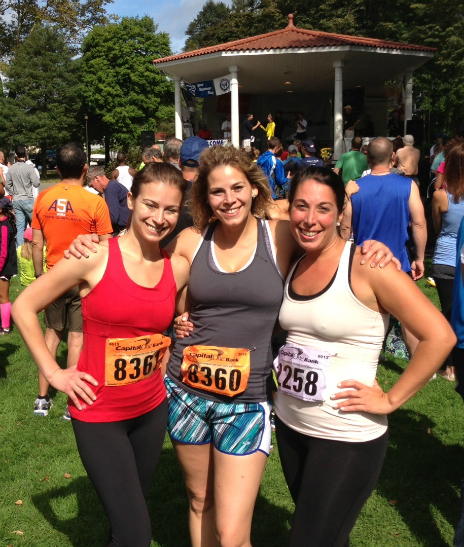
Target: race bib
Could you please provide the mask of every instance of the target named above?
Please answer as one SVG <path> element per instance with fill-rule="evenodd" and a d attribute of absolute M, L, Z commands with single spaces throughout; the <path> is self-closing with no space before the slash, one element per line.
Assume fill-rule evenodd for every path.
<path fill-rule="evenodd" d="M 154 334 L 131 338 L 114 338 L 106 340 L 105 357 L 105 386 L 121 386 L 135 383 L 150 377 L 159 368 L 166 349 L 171 344 L 171 339 L 161 334 Z"/>
<path fill-rule="evenodd" d="M 242 348 L 226 348 L 211 346 L 189 346 L 183 350 L 183 360 L 181 368 L 182 382 L 194 388 L 203 390 L 231 397 L 241 393 L 246 389 L 250 372 L 250 351 Z"/>
<path fill-rule="evenodd" d="M 274 364 L 279 391 L 286 394 L 299 399 L 310 402 L 322 402 L 324 399 L 324 393 L 327 383 L 327 374 L 331 358 L 333 354 L 313 348 L 296 346 L 287 344 L 279 350 L 279 356 L 275 359 Z"/>

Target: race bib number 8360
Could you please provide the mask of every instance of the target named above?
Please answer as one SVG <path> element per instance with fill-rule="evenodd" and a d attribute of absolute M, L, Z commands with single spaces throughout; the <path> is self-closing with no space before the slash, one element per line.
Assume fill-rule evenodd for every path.
<path fill-rule="evenodd" d="M 192 387 L 231 397 L 242 393 L 246 388 L 250 372 L 250 350 L 242 348 L 227 348 L 211 346 L 199 346 L 186 347 L 183 352 L 183 361 L 181 366 L 182 382 Z"/>
<path fill-rule="evenodd" d="M 278 358 L 274 361 L 274 365 L 279 391 L 299 399 L 310 402 L 322 402 L 327 381 L 326 380 L 327 373 L 332 355 L 331 353 L 308 347 L 301 347 L 287 344 L 280 349 Z"/>

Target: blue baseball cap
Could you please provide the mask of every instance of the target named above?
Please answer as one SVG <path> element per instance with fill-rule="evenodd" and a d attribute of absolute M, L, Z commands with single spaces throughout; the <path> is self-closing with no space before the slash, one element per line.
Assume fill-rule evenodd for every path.
<path fill-rule="evenodd" d="M 315 153 L 316 151 L 316 149 L 314 143 L 311 139 L 306 139 L 302 141 L 302 146 L 310 153 Z"/>
<path fill-rule="evenodd" d="M 181 147 L 180 154 L 180 158 L 181 164 L 193 167 L 197 167 L 199 163 L 199 158 L 202 151 L 206 148 L 208 148 L 208 143 L 203 139 L 199 137 L 195 136 L 193 137 L 189 137 L 185 139 Z"/>

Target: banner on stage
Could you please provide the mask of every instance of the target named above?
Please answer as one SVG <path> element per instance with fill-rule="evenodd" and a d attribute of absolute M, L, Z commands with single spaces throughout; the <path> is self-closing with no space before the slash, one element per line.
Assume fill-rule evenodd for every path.
<path fill-rule="evenodd" d="M 192 84 L 185 83 L 185 86 L 188 92 L 191 96 L 200 98 L 204 98 L 222 95 L 230 92 L 230 75 L 226 75 L 226 76 L 207 81 L 199 82 Z"/>

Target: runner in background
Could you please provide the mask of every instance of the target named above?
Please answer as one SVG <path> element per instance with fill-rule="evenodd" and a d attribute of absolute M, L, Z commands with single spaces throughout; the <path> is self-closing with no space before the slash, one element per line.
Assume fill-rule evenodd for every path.
<path fill-rule="evenodd" d="M 0 331 L 0 335 L 5 335 L 10 333 L 11 302 L 9 293 L 10 289 L 10 281 L 11 277 L 17 274 L 16 237 L 16 222 L 15 215 L 12 210 L 12 204 L 8 197 L 2 197 L 0 200 L 0 316 L 1 322 Z"/>
<path fill-rule="evenodd" d="M 20 275 L 20 279 L 21 285 L 25 287 L 31 284 L 35 279 L 35 271 L 32 256 L 33 251 L 32 238 L 32 228 L 27 228 L 24 233 L 24 239 L 23 244 L 16 249 L 17 253 L 18 271 Z M 46 247 L 43 248 L 43 271 L 47 272 L 46 263 Z"/>
<path fill-rule="evenodd" d="M 57 170 L 62 180 L 41 193 L 34 204 L 32 220 L 33 236 L 33 260 L 36 279 L 43 274 L 43 252 L 46 241 L 47 253 L 47 269 L 51 270 L 61 258 L 64 251 L 77 234 L 84 232 L 97 234 L 101 240 L 108 239 L 113 230 L 107 205 L 101 197 L 85 190 L 83 186 L 87 173 L 87 159 L 84 151 L 78 143 L 71 142 L 64 145 L 57 154 Z M 56 357 L 57 350 L 66 330 L 68 346 L 67 365 L 72 368 L 77 364 L 82 346 L 82 324 L 81 301 L 78 289 L 73 287 L 68 291 L 61 291 L 58 298 L 44 310 L 44 321 L 46 326 L 45 341 L 52 355 Z M 39 392 L 34 404 L 34 414 L 43 417 L 48 415 L 53 403 L 49 395 L 49 384 L 39 371 Z M 67 408 L 62 420 L 71 420 Z"/>

